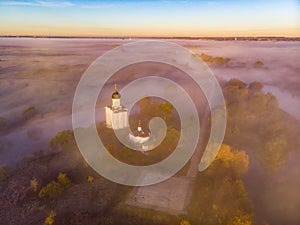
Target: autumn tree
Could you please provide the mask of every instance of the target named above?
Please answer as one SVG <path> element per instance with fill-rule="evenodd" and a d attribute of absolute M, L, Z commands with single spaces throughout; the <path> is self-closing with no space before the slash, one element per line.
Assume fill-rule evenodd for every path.
<path fill-rule="evenodd" d="M 54 223 L 54 219 L 57 214 L 52 210 L 51 210 L 49 215 L 50 216 L 46 217 L 44 224 L 45 225 L 52 225 Z"/>
<path fill-rule="evenodd" d="M 260 92 L 255 92 L 249 99 L 248 103 L 249 105 L 249 111 L 253 112 L 255 114 L 260 114 L 266 111 L 267 101 L 267 100 L 264 94 Z"/>
<path fill-rule="evenodd" d="M 241 222 L 248 221 L 252 222 L 252 205 L 247 195 L 243 182 L 240 178 L 241 174 L 247 172 L 249 162 L 248 157 L 245 151 L 234 149 L 228 145 L 223 144 L 220 149 L 216 157 L 210 166 L 204 171 L 198 174 L 193 192 L 192 201 L 189 210 L 190 220 L 192 224 L 197 224 L 202 223 L 207 225 L 224 224 L 233 224 L 237 220 L 234 218 L 247 218 L 247 220 L 242 219 Z"/>
<path fill-rule="evenodd" d="M 227 116 L 227 127 L 225 137 L 225 141 L 233 145 L 245 147 L 254 151 L 256 157 L 263 167 L 273 170 L 283 164 L 286 159 L 288 151 L 292 148 L 296 148 L 295 139 L 295 134 L 287 129 L 286 121 L 282 118 L 287 116 L 280 110 L 278 100 L 270 93 L 266 94 L 262 92 L 263 84 L 258 82 L 253 82 L 248 86 L 243 82 L 236 79 L 231 79 L 224 85 L 224 94 L 226 102 Z"/>
<path fill-rule="evenodd" d="M 181 220 L 180 225 L 191 225 L 189 221 L 184 219 L 185 220 Z"/>
<path fill-rule="evenodd" d="M 66 173 L 59 173 L 59 174 L 57 178 L 57 179 L 59 183 L 64 189 L 68 188 L 71 182 L 71 180 L 67 177 Z"/>
<path fill-rule="evenodd" d="M 62 150 L 66 148 L 68 144 L 74 141 L 74 135 L 72 131 L 68 130 L 63 130 L 65 131 L 61 131 L 54 137 L 49 141 L 49 145 L 52 151 L 53 150 Z"/>
<path fill-rule="evenodd" d="M 260 92 L 261 92 L 262 88 L 263 88 L 263 84 L 259 82 L 253 82 L 249 84 L 249 90 L 251 93 Z"/>
<path fill-rule="evenodd" d="M 168 103 L 162 103 L 164 104 L 160 104 L 159 107 L 159 108 L 162 112 L 164 116 L 164 119 L 166 122 L 169 116 L 172 112 L 173 108 L 172 104 Z"/>
<path fill-rule="evenodd" d="M 248 217 L 250 216 L 246 216 L 240 217 L 237 216 L 233 218 L 226 224 L 229 225 L 252 225 L 253 223 L 251 218 Z"/>
<path fill-rule="evenodd" d="M 255 68 L 256 67 L 260 67 L 264 65 L 264 63 L 262 61 L 258 60 L 254 63 Z"/>
<path fill-rule="evenodd" d="M 248 171 L 249 161 L 248 155 L 247 155 L 245 151 L 239 150 L 232 150 L 232 149 L 229 145 L 223 144 L 222 145 L 215 159 L 214 164 L 220 164 L 216 166 L 218 167 L 222 167 L 224 169 L 230 169 L 234 174 L 235 175 L 239 176 L 244 173 Z"/>
<path fill-rule="evenodd" d="M 59 173 L 58 178 L 57 176 L 57 181 L 52 181 L 42 188 L 39 193 L 39 197 L 42 198 L 55 198 L 59 196 L 62 192 L 68 188 L 71 182 L 71 180 L 67 177 L 65 173 Z"/>
<path fill-rule="evenodd" d="M 30 186 L 34 192 L 38 192 L 37 191 L 39 184 L 37 179 L 35 178 L 34 178 L 30 180 Z"/>

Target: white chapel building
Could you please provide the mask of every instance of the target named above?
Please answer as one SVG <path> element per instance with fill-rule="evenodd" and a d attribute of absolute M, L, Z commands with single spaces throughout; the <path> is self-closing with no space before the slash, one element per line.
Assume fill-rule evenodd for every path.
<path fill-rule="evenodd" d="M 128 109 L 125 107 L 121 105 L 121 101 L 120 100 L 121 96 L 117 90 L 117 86 L 115 83 L 115 89 L 112 95 L 112 105 L 110 106 L 106 106 L 105 108 L 106 122 L 106 126 L 109 128 L 118 129 L 122 129 L 128 127 Z"/>

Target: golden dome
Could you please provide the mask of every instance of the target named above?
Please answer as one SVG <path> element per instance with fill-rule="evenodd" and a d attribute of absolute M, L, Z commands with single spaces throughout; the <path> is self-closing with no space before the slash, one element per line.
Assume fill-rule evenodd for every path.
<path fill-rule="evenodd" d="M 112 99 L 120 99 L 121 97 L 121 96 L 117 90 L 117 86 L 115 83 L 114 88 L 115 90 L 113 94 L 112 95 Z"/>

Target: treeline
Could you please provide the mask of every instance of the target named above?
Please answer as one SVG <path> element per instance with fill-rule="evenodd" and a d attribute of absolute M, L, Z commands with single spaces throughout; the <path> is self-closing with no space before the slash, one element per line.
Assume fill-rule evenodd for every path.
<path fill-rule="evenodd" d="M 235 149 L 227 145 L 223 144 L 215 159 L 208 169 L 198 174 L 196 179 L 190 204 L 188 208 L 188 218 L 191 224 L 198 224 L 213 225 L 217 224 L 232 225 L 249 225 L 253 224 L 253 207 L 251 202 L 247 195 L 243 182 L 240 178 L 240 176 L 248 171 L 249 159 L 245 151 Z"/>
<path fill-rule="evenodd" d="M 262 166 L 270 170 L 275 170 L 285 162 L 289 152 L 297 148 L 298 142 L 299 130 L 293 118 L 279 108 L 279 103 L 275 96 L 268 92 L 266 94 L 262 92 L 263 84 L 256 82 L 251 83 L 247 85 L 243 82 L 237 79 L 231 79 L 224 85 L 224 95 L 226 100 L 227 114 L 227 125 L 225 139 L 225 143 L 242 148 L 247 148 L 254 152 L 254 154 Z"/>

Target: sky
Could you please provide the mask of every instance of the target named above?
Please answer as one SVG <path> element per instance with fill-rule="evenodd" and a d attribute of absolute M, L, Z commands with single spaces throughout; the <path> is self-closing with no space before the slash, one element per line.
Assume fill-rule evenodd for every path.
<path fill-rule="evenodd" d="M 82 0 L 15 0 L 11 1 L 0 0 L 0 35 L 32 35 L 55 36 L 122 36 L 133 37 L 137 36 L 184 37 L 227 36 L 273 36 L 300 37 L 300 0 L 254 0 L 250 1 L 236 0 L 214 0 L 210 1 L 198 0 L 152 0 L 128 0 L 124 1 L 118 0 L 105 1 Z"/>

